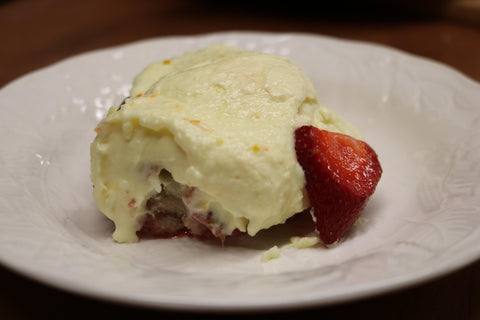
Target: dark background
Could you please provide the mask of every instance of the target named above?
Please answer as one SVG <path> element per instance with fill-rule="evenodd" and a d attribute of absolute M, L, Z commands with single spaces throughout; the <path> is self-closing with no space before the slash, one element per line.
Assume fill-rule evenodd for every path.
<path fill-rule="evenodd" d="M 144 0 L 95 0 L 75 1 L 53 0 L 19 0 L 15 1 L 0 1 L 0 87 L 26 73 L 79 53 L 147 38 L 171 35 L 184 35 L 229 30 L 304 32 L 383 44 L 447 64 L 475 80 L 480 82 L 480 1 L 294 1 L 246 0 L 242 1 Z M 394 293 L 339 305 L 277 313 L 245 314 L 200 314 L 165 312 L 112 304 L 66 293 L 29 280 L 0 267 L 0 319 L 83 319 L 87 318 L 188 319 L 198 318 L 213 319 L 227 318 L 240 319 L 264 318 L 273 319 L 278 317 L 328 319 L 342 318 L 375 319 L 480 319 L 480 261 L 439 279 Z"/>

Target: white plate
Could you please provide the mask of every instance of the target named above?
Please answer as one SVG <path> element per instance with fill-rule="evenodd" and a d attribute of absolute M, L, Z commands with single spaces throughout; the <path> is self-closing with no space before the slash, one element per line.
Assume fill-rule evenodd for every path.
<path fill-rule="evenodd" d="M 2 140 L 0 159 L 0 261 L 6 266 L 45 283 L 74 292 L 114 301 L 154 307 L 195 310 L 256 310 L 321 305 L 345 301 L 389 291 L 431 279 L 464 266 L 480 257 L 480 85 L 448 67 L 383 47 L 302 34 L 239 33 L 231 32 L 196 36 L 155 39 L 80 55 L 20 78 L 0 90 L 0 136 Z M 89 176 L 89 145 L 94 137 L 94 127 L 110 105 L 118 104 L 127 93 L 133 76 L 150 62 L 164 59 L 214 43 L 223 43 L 287 56 L 298 64 L 313 80 L 323 104 L 338 111 L 362 130 L 367 141 L 376 149 L 384 168 L 384 174 L 375 195 L 365 210 L 363 222 L 355 226 L 343 243 L 332 249 L 284 250 L 280 258 L 266 263 L 259 262 L 264 249 L 273 243 L 267 234 L 262 241 L 246 246 L 217 246 L 189 239 L 142 241 L 136 244 L 116 244 L 110 239 L 112 226 L 98 211 L 92 197 Z"/>

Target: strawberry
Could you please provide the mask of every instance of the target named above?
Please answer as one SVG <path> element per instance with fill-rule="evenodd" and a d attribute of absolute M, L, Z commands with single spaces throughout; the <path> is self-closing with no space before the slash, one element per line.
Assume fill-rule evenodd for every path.
<path fill-rule="evenodd" d="M 306 188 L 311 204 L 311 212 L 319 237 L 326 245 L 331 244 L 341 239 L 345 233 L 358 218 L 369 198 L 374 192 L 382 173 L 382 169 L 375 151 L 366 143 L 347 135 L 321 130 L 312 126 L 303 126 L 295 130 L 295 147 L 297 159 L 304 172 L 306 180 Z"/>

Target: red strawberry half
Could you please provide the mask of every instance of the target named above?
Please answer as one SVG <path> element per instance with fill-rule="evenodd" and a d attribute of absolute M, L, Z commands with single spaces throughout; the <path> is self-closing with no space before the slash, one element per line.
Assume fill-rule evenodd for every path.
<path fill-rule="evenodd" d="M 305 174 L 306 182 L 306 188 L 311 204 L 311 212 L 315 222 L 317 231 L 321 240 L 326 244 L 331 244 L 341 239 L 345 233 L 359 217 L 369 198 L 374 192 L 382 173 L 382 169 L 375 151 L 366 143 L 347 135 L 321 130 L 312 126 L 302 126 L 295 131 L 295 147 L 297 159 Z"/>

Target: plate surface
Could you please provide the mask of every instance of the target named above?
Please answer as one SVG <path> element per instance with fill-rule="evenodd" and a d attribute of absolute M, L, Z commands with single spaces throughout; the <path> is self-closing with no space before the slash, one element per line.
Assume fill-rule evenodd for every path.
<path fill-rule="evenodd" d="M 480 85 L 446 66 L 380 46 L 303 34 L 285 34 L 238 32 L 227 32 L 195 36 L 154 39 L 79 55 L 20 78 L 0 90 L 0 137 L 0 260 L 2 264 L 32 278 L 69 291 L 118 302 L 153 307 L 192 310 L 247 310 L 276 309 L 336 303 L 382 293 L 426 281 L 471 263 L 480 257 L 480 104 Z M 262 253 L 279 238 L 272 233 L 265 233 L 260 240 L 245 246 L 214 245 L 185 238 L 170 240 L 145 240 L 135 244 L 115 244 L 111 238 L 112 224 L 98 212 L 92 197 L 89 175 L 89 145 L 94 137 L 94 128 L 109 106 L 119 104 L 127 94 L 134 75 L 151 62 L 165 59 L 215 43 L 223 43 L 286 56 L 298 64 L 312 80 L 317 89 L 322 104 L 335 110 L 357 126 L 379 155 L 385 172 L 375 194 L 365 209 L 361 223 L 356 224 L 345 240 L 335 248 L 285 249 L 279 258 L 265 263 L 260 262 Z"/>

